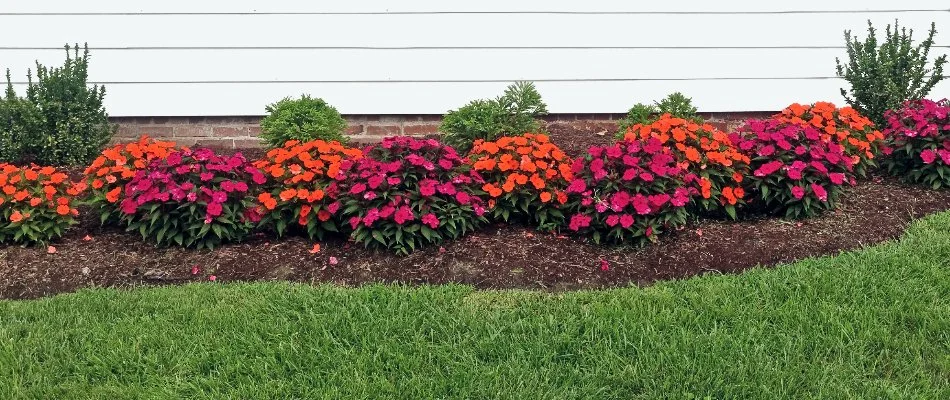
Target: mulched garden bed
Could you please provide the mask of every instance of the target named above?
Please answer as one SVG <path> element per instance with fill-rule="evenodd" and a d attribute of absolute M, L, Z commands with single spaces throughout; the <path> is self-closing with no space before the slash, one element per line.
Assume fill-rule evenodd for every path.
<path fill-rule="evenodd" d="M 897 238 L 912 219 L 950 209 L 950 191 L 935 191 L 899 183 L 891 178 L 873 177 L 860 183 L 846 198 L 841 208 L 823 216 L 798 222 L 762 217 L 738 221 L 701 220 L 661 239 L 659 244 L 643 247 L 593 245 L 582 239 L 539 233 L 521 226 L 495 225 L 440 247 L 425 248 L 406 257 L 370 250 L 338 238 L 322 242 L 319 253 L 311 253 L 314 243 L 298 236 L 279 239 L 258 233 L 243 243 L 224 246 L 211 252 L 157 247 L 117 228 L 100 228 L 94 216 L 83 214 L 83 222 L 54 244 L 55 254 L 44 247 L 0 247 L 0 298 L 33 298 L 90 287 L 123 287 L 207 281 L 213 275 L 218 282 L 261 280 L 286 280 L 311 283 L 328 282 L 350 286 L 379 281 L 418 284 L 466 283 L 479 288 L 520 288 L 554 290 L 646 285 L 658 280 L 681 278 L 707 273 L 733 273 L 759 265 L 770 266 L 807 257 L 832 254 Z M 570 154 L 577 154 L 593 144 L 610 144 L 615 129 L 609 124 L 582 121 L 547 125 L 553 140 Z M 607 260 L 608 268 L 604 271 L 602 260 Z"/>

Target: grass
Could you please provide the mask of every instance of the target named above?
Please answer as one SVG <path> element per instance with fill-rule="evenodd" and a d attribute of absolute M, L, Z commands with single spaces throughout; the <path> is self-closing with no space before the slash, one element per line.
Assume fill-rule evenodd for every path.
<path fill-rule="evenodd" d="M 770 270 L 757 270 L 735 276 L 710 276 L 649 287 L 555 294 L 521 291 L 478 291 L 462 286 L 414 287 L 373 286 L 353 289 L 280 283 L 204 284 L 127 291 L 100 289 L 33 301 L 0 301 L 0 399 L 118 399 L 463 398 L 553 399 L 558 398 L 707 398 L 790 399 L 950 398 L 950 212 L 918 221 L 900 241 L 834 257 L 807 260 Z"/>

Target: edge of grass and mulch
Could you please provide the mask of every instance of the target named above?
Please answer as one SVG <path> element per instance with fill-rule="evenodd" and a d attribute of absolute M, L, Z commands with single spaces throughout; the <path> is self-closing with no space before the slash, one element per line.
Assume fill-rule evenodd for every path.
<path fill-rule="evenodd" d="M 401 286 L 371 285 L 359 288 L 285 283 L 207 283 L 134 290 L 95 289 L 30 301 L 0 301 L 0 397 L 11 398 L 317 398 L 765 398 L 950 398 L 950 213 L 940 213 L 914 223 L 899 240 L 831 257 L 811 258 L 773 269 L 755 269 L 739 275 L 708 275 L 684 281 L 660 282 L 650 287 L 557 293 L 528 291 L 478 291 L 469 286 Z"/>

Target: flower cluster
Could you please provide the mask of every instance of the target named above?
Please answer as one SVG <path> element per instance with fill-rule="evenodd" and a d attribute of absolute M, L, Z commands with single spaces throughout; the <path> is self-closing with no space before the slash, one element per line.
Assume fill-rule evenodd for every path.
<path fill-rule="evenodd" d="M 905 103 L 900 109 L 888 111 L 885 115 L 888 125 L 885 130 L 886 144 L 884 152 L 887 156 L 883 164 L 891 173 L 900 175 L 909 181 L 923 183 L 935 188 L 950 187 L 950 101 L 945 99 L 938 102 L 924 99 Z"/>
<path fill-rule="evenodd" d="M 741 150 L 750 155 L 752 174 L 748 177 L 750 190 L 754 191 L 762 201 L 761 206 L 770 212 L 784 212 L 787 217 L 797 218 L 811 216 L 827 209 L 833 208 L 845 184 L 855 185 L 855 159 L 849 156 L 839 141 L 830 141 L 823 137 L 824 133 L 814 126 L 786 122 L 779 119 L 773 118 L 766 120 L 752 120 L 731 135 Z"/>
<path fill-rule="evenodd" d="M 699 124 L 694 121 L 673 117 L 669 114 L 665 114 L 649 125 L 636 125 L 629 127 L 623 138 L 629 141 L 640 141 L 643 146 L 649 139 L 657 139 L 664 145 L 669 147 L 679 166 L 698 177 L 695 184 L 701 196 L 696 201 L 704 211 L 725 210 L 731 217 L 736 218 L 736 207 L 744 204 L 744 190 L 741 184 L 749 166 L 749 157 L 738 150 L 726 133 L 720 131 L 709 124 Z"/>
<path fill-rule="evenodd" d="M 560 209 L 567 201 L 567 196 L 564 190 L 573 177 L 571 170 L 571 160 L 543 134 L 527 133 L 521 136 L 503 137 L 495 141 L 476 140 L 469 156 L 469 162 L 475 172 L 479 173 L 485 181 L 481 188 L 494 218 L 508 221 L 511 215 L 530 220 L 546 231 L 555 228 L 563 222 L 564 216 Z"/>
<path fill-rule="evenodd" d="M 155 141 L 144 135 L 136 142 L 116 145 L 103 151 L 85 170 L 86 182 L 90 188 L 90 192 L 88 201 L 100 215 L 101 222 L 114 220 L 120 217 L 119 202 L 123 195 L 123 187 L 135 176 L 137 171 L 145 169 L 153 160 L 163 159 L 176 150 L 174 142 Z"/>
<path fill-rule="evenodd" d="M 221 156 L 208 149 L 189 150 L 185 149 L 169 153 L 166 158 L 153 160 L 145 169 L 137 171 L 124 188 L 125 194 L 120 202 L 121 220 L 130 231 L 139 231 L 144 238 L 151 238 L 158 243 L 211 248 L 223 242 L 241 240 L 261 217 L 252 208 L 251 183 L 259 185 L 267 182 L 264 174 L 247 162 L 240 153 L 232 156 Z"/>
<path fill-rule="evenodd" d="M 283 235 L 289 226 L 299 226 L 309 238 L 322 238 L 326 231 L 337 232 L 338 227 L 334 217 L 342 205 L 336 200 L 338 192 L 337 178 L 344 160 L 361 159 L 362 153 L 359 149 L 349 148 L 337 142 L 328 142 L 317 140 L 303 143 L 293 140 L 285 143 L 283 147 L 269 150 L 264 159 L 256 161 L 252 164 L 262 171 L 267 178 L 267 182 L 256 197 L 258 203 L 257 210 L 263 217 L 261 225 L 273 227 L 279 235 Z"/>
<path fill-rule="evenodd" d="M 20 167 L 9 164 L 0 164 L 0 242 L 29 243 L 45 243 L 62 235 L 67 227 L 75 223 L 77 196 L 86 189 L 84 181 L 74 184 L 69 181 L 67 175 L 51 167 L 40 167 L 35 165 Z"/>
<path fill-rule="evenodd" d="M 406 137 L 385 138 L 380 145 L 365 148 L 362 158 L 344 161 L 337 177 L 344 220 L 352 230 L 351 238 L 368 246 L 384 247 L 405 254 L 426 243 L 437 243 L 448 238 L 455 238 L 475 229 L 478 224 L 485 221 L 483 215 L 485 210 L 480 199 L 472 194 L 475 186 L 484 184 L 479 175 L 470 172 L 454 149 L 431 139 L 423 140 Z"/>
<path fill-rule="evenodd" d="M 572 171 L 575 176 L 566 190 L 573 197 L 571 207 L 574 212 L 570 217 L 568 228 L 576 232 L 589 232 L 596 243 L 601 241 L 622 242 L 628 240 L 651 241 L 664 230 L 685 224 L 687 216 L 686 206 L 698 192 L 692 184 L 699 179 L 695 174 L 688 173 L 677 164 L 675 157 L 660 139 L 651 137 L 640 141 L 622 141 L 607 147 L 591 147 L 586 157 L 577 159 L 572 163 Z"/>
<path fill-rule="evenodd" d="M 882 151 L 884 136 L 873 124 L 869 119 L 850 107 L 837 108 L 833 103 L 825 102 L 818 102 L 811 105 L 792 104 L 773 117 L 779 121 L 812 127 L 818 131 L 823 141 L 835 141 L 843 147 L 845 154 L 851 158 L 855 168 L 855 173 L 861 176 L 865 175 L 868 167 L 875 166 L 874 157 Z"/>

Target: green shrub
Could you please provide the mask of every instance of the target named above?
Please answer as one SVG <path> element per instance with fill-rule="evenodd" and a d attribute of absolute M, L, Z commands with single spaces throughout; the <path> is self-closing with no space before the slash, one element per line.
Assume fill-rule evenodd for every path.
<path fill-rule="evenodd" d="M 97 85 L 87 86 L 89 53 L 87 46 L 80 57 L 78 45 L 74 47 L 65 45 L 67 57 L 62 67 L 46 67 L 37 62 L 36 79 L 28 72 L 28 84 L 25 101 L 31 105 L 21 104 L 20 112 L 16 113 L 18 121 L 11 124 L 17 126 L 23 138 L 26 152 L 34 161 L 46 165 L 84 165 L 98 155 L 110 140 L 115 131 L 114 125 L 110 124 L 102 102 L 105 95 L 105 87 Z M 11 97 L 12 86 L 8 74 L 8 89 L 7 98 Z"/>
<path fill-rule="evenodd" d="M 0 98 L 0 163 L 22 161 L 27 150 L 26 144 L 33 127 L 39 126 L 40 117 L 37 108 L 31 103 L 16 96 L 11 84 L 8 83 L 4 96 Z M 7 79 L 10 79 L 9 71 L 7 71 Z"/>
<path fill-rule="evenodd" d="M 845 31 L 849 61 L 844 65 L 836 58 L 838 76 L 842 77 L 851 84 L 850 94 L 842 87 L 841 92 L 847 103 L 874 122 L 877 126 L 884 126 L 886 122 L 884 115 L 887 110 L 899 108 L 906 101 L 923 99 L 937 83 L 943 79 L 943 67 L 947 60 L 946 54 L 936 58 L 932 69 L 928 68 L 929 53 L 936 31 L 933 23 L 927 39 L 916 46 L 913 45 L 913 31 L 906 28 L 900 28 L 896 20 L 893 31 L 888 24 L 884 41 L 879 47 L 874 26 L 868 20 L 868 36 L 863 42 L 851 36 L 851 31 Z"/>
<path fill-rule="evenodd" d="M 697 108 L 692 105 L 691 98 L 687 97 L 679 92 L 673 92 L 664 99 L 651 105 L 640 103 L 635 104 L 628 112 L 626 117 L 622 119 L 618 122 L 618 131 L 616 135 L 617 139 L 622 139 L 629 127 L 639 124 L 642 125 L 648 125 L 659 120 L 661 115 L 668 114 L 673 117 L 691 120 L 698 123 L 704 122 L 697 114 Z"/>
<path fill-rule="evenodd" d="M 312 98 L 307 95 L 303 95 L 298 100 L 288 97 L 266 107 L 268 114 L 261 122 L 262 133 L 261 138 L 272 148 L 282 147 L 286 141 L 297 140 L 301 142 L 309 142 L 315 140 L 346 142 L 344 132 L 347 126 L 346 122 L 337 109 L 330 105 L 320 98 Z"/>
<path fill-rule="evenodd" d="M 444 134 L 442 142 L 455 148 L 462 154 L 467 154 L 475 140 L 495 141 L 502 136 L 536 132 L 540 130 L 539 117 L 547 114 L 546 105 L 532 82 L 517 82 L 508 86 L 502 96 L 491 100 L 475 100 L 457 110 L 450 111 L 444 116 L 440 129 Z"/>

